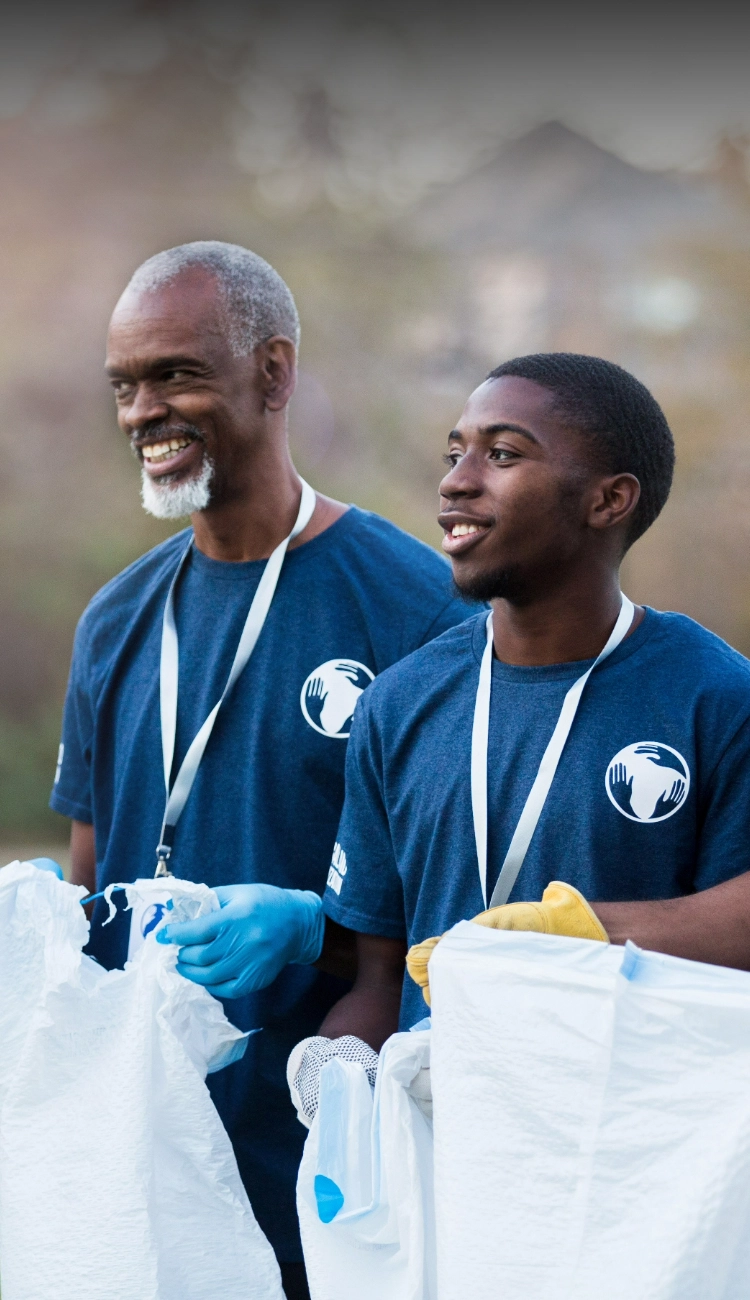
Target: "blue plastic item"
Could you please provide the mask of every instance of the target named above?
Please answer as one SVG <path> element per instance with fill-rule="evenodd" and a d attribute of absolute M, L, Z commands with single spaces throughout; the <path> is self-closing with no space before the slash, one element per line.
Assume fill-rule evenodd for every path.
<path fill-rule="evenodd" d="M 318 1117 L 318 1149 L 313 1187 L 319 1220 L 327 1225 L 338 1216 L 347 1217 L 368 1212 L 373 1206 L 372 1127 L 373 1109 L 373 1093 L 363 1064 L 335 1057 L 324 1064 L 320 1074 Z"/>
<path fill-rule="evenodd" d="M 47 871 L 56 875 L 60 880 L 64 879 L 62 868 L 55 860 L 45 857 L 30 859 L 26 860 L 39 869 Z"/>
<path fill-rule="evenodd" d="M 105 891 L 99 891 L 98 893 L 94 893 L 80 900 L 81 905 L 85 906 L 92 902 L 104 897 Z M 113 886 L 113 892 L 124 892 L 124 886 Z"/>
<path fill-rule="evenodd" d="M 344 1196 L 341 1190 L 333 1180 L 321 1174 L 316 1174 L 314 1180 L 314 1191 L 320 1220 L 324 1223 L 330 1223 L 340 1211 L 344 1204 Z"/>

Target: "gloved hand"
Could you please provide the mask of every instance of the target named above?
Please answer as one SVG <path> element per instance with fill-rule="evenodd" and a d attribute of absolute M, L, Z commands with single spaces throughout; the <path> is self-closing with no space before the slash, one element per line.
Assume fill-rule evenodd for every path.
<path fill-rule="evenodd" d="M 519 902 L 488 909 L 472 919 L 474 923 L 499 930 L 524 930 L 608 942 L 608 935 L 585 898 L 577 889 L 563 882 L 553 881 L 545 890 L 540 903 Z M 433 952 L 442 935 L 413 946 L 409 951 L 406 959 L 407 969 L 411 977 L 422 989 L 426 1002 L 430 1006 L 428 963 Z"/>
<path fill-rule="evenodd" d="M 62 868 L 57 862 L 49 858 L 41 857 L 27 860 L 30 864 L 38 868 L 55 874 L 60 880 L 64 879 Z"/>
<path fill-rule="evenodd" d="M 312 964 L 319 958 L 322 947 L 325 922 L 321 898 L 312 891 L 288 890 L 265 884 L 222 886 L 215 890 L 221 905 L 220 909 L 192 921 L 168 924 L 156 933 L 157 942 L 180 944 L 177 969 L 183 976 L 205 987 L 217 998 L 235 998 L 270 985 L 287 963 Z"/>
<path fill-rule="evenodd" d="M 288 1058 L 287 1069 L 287 1080 L 292 1102 L 297 1112 L 297 1117 L 306 1128 L 310 1128 L 318 1109 L 319 1099 L 319 1079 L 322 1068 L 330 1060 L 336 1058 L 361 1064 L 366 1072 L 370 1086 L 374 1089 L 378 1067 L 378 1053 L 362 1040 L 352 1035 L 346 1035 L 335 1039 L 319 1036 L 308 1037 L 297 1044 Z"/>

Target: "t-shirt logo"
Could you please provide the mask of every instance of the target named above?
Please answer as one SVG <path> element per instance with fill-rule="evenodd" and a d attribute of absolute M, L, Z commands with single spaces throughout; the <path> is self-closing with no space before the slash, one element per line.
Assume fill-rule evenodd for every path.
<path fill-rule="evenodd" d="M 359 662 L 346 659 L 332 659 L 322 664 L 309 675 L 302 688 L 300 700 L 302 712 L 307 722 L 322 735 L 334 738 L 348 738 L 355 706 L 364 689 L 374 680 L 374 675 L 369 668 Z"/>
<path fill-rule="evenodd" d="M 144 939 L 154 930 L 158 927 L 167 912 L 167 905 L 163 903 L 154 903 L 145 910 L 141 919 L 141 934 Z"/>
<path fill-rule="evenodd" d="M 620 750 L 611 761 L 607 769 L 605 781 L 608 796 L 618 811 L 631 820 L 646 823 L 662 821 L 674 815 L 686 801 L 690 787 L 690 771 L 684 758 L 674 749 L 661 743 L 649 742 L 637 742 Z"/>
<path fill-rule="evenodd" d="M 346 855 L 340 844 L 337 841 L 333 851 L 332 860 L 327 879 L 327 887 L 332 888 L 337 895 L 340 895 L 342 884 L 347 871 L 347 862 Z"/>

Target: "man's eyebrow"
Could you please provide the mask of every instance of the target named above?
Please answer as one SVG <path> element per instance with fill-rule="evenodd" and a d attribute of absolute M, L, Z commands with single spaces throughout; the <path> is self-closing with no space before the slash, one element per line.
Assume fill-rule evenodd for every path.
<path fill-rule="evenodd" d="M 205 362 L 190 354 L 176 354 L 157 357 L 146 363 L 143 368 L 148 374 L 165 370 L 185 368 L 198 369 L 205 368 Z M 110 376 L 122 375 L 126 370 L 121 366 L 113 363 L 105 366 L 105 372 Z"/>
<path fill-rule="evenodd" d="M 527 429 L 519 425 L 507 422 L 503 422 L 486 426 L 479 428 L 477 432 L 482 436 L 493 436 L 500 433 L 507 432 L 517 433 L 533 443 L 538 445 L 538 439 Z M 448 435 L 449 440 L 457 440 L 463 436 L 458 430 L 454 429 Z"/>

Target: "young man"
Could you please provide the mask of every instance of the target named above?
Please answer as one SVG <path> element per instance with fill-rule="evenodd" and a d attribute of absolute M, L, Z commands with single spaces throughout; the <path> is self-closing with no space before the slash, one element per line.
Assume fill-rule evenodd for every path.
<path fill-rule="evenodd" d="M 325 1036 L 357 1035 L 376 1049 L 397 1026 L 410 1027 L 426 1014 L 421 989 L 403 974 L 406 950 L 497 903 L 539 900 L 552 880 L 562 881 L 600 903 L 603 926 L 626 925 L 643 902 L 614 907 L 618 900 L 664 899 L 705 890 L 750 869 L 750 663 L 687 617 L 630 607 L 619 590 L 619 568 L 626 550 L 655 520 L 669 495 L 674 459 L 672 437 L 660 408 L 644 387 L 622 369 L 598 358 L 553 354 L 521 358 L 497 368 L 470 398 L 448 445 L 449 471 L 441 486 L 441 521 L 457 587 L 466 596 L 491 601 L 491 622 L 483 612 L 406 659 L 377 682 L 358 710 L 347 757 L 347 794 L 324 903 L 328 916 L 357 933 L 359 972 L 353 989 L 330 1013 L 319 1032 Z M 578 926 L 603 933 L 596 916 L 568 889 L 566 903 Z"/>
<path fill-rule="evenodd" d="M 378 517 L 317 495 L 302 483 L 290 459 L 285 414 L 294 388 L 299 327 L 295 303 L 285 283 L 264 260 L 237 246 L 208 242 L 174 248 L 149 260 L 137 271 L 116 307 L 109 331 L 107 367 L 116 397 L 119 424 L 141 466 L 144 506 L 161 519 L 190 515 L 192 526 L 154 549 L 101 590 L 84 613 L 76 638 L 52 808 L 72 818 L 73 880 L 92 890 L 156 873 L 157 860 L 176 875 L 220 888 L 221 912 L 172 936 L 182 945 L 180 970 L 230 1002 L 228 1014 L 243 1029 L 258 1028 L 242 1061 L 214 1077 L 211 1086 L 259 1222 L 277 1251 L 289 1297 L 306 1294 L 295 1206 L 295 1183 L 303 1136 L 288 1106 L 283 1069 L 291 1045 L 314 1029 L 347 985 L 313 967 L 324 944 L 321 896 L 343 801 L 345 746 L 356 702 L 377 673 L 468 615 L 451 588 L 449 567 L 432 550 Z M 108 968 L 125 963 L 131 917 L 123 911 L 105 928 L 107 910 L 100 901 L 94 910 L 90 951 Z M 203 725 L 225 690 L 234 662 L 236 674 L 207 741 Z M 336 947 L 336 926 L 327 926 L 326 949 Z"/>

